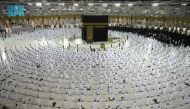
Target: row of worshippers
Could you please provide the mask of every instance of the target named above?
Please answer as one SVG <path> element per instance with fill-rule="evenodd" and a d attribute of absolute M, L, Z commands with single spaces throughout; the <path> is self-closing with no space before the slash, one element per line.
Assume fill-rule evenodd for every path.
<path fill-rule="evenodd" d="M 156 29 L 158 30 L 153 29 L 143 28 L 139 28 L 123 27 L 111 27 L 108 29 L 118 31 L 127 32 L 138 33 L 136 34 L 141 35 L 145 37 L 153 38 L 161 42 L 168 44 L 173 44 L 175 46 L 183 45 L 184 46 L 190 46 L 190 37 L 184 34 L 182 34 L 175 32 L 170 32 L 166 30 L 162 30 Z"/>

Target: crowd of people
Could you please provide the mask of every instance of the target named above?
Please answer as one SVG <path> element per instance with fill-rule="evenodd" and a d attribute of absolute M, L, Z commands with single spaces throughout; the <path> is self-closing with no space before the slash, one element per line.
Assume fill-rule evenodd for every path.
<path fill-rule="evenodd" d="M 165 45 L 153 38 L 145 37 L 144 36 L 142 31 L 137 33 L 116 31 L 109 30 L 109 36 L 123 37 L 126 39 L 126 43 L 121 47 L 111 47 L 104 50 L 99 50 L 91 51 L 89 47 L 78 49 L 77 51 L 70 49 L 63 48 L 62 45 L 56 42 L 52 41 L 53 38 L 66 37 L 74 35 L 80 35 L 81 31 L 80 28 L 62 28 L 58 29 L 41 29 L 30 32 L 25 32 L 12 34 L 5 42 L 6 43 L 15 41 L 15 43 L 11 43 L 11 46 L 1 46 L 0 59 L 0 108 L 5 109 L 190 109 L 190 47 L 186 47 L 182 46 L 176 47 L 172 45 Z M 42 43 L 41 42 L 42 35 L 47 41 Z M 29 44 L 24 43 L 21 45 L 16 43 L 18 41 L 19 43 L 26 42 Z M 87 44 L 82 43 L 83 46 L 91 46 Z M 147 36 L 154 33 L 150 32 Z M 136 31 L 132 29 L 129 31 Z"/>
<path fill-rule="evenodd" d="M 170 32 L 166 30 L 154 29 L 142 28 L 138 28 L 122 27 L 111 27 L 108 29 L 113 30 L 127 32 L 138 33 L 136 34 L 143 35 L 145 37 L 153 38 L 164 43 L 169 44 L 173 44 L 175 46 L 179 46 L 181 45 L 186 46 L 190 46 L 190 36 L 188 36 L 185 34 L 181 34 L 176 31 L 177 32 Z"/>

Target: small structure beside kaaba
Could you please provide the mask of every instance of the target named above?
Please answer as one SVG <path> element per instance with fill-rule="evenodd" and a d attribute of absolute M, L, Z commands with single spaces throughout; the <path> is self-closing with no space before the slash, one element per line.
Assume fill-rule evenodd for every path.
<path fill-rule="evenodd" d="M 108 16 L 104 15 L 82 15 L 81 20 L 82 18 L 82 39 L 86 41 L 88 43 L 96 42 L 107 41 L 108 39 Z"/>

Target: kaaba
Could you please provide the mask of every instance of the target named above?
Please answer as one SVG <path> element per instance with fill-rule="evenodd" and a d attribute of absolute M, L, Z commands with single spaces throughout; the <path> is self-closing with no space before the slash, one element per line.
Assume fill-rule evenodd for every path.
<path fill-rule="evenodd" d="M 86 41 L 88 43 L 96 42 L 107 41 L 108 39 L 108 16 L 104 15 L 82 15 L 81 19 L 82 21 L 82 39 Z"/>

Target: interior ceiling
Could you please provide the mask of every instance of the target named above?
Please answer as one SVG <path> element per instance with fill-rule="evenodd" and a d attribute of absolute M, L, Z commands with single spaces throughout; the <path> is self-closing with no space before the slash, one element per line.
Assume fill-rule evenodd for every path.
<path fill-rule="evenodd" d="M 185 4 L 190 5 L 190 0 L 0 0 L 0 4 L 13 4 L 18 3 L 27 5 L 29 3 L 38 3 L 38 2 L 43 4 L 50 3 L 48 4 L 52 4 L 67 3 L 65 4 L 74 3 L 84 4 L 87 3 L 98 3 L 96 4 L 101 3 L 99 4 L 103 3 L 107 3 L 109 4 L 116 3 L 124 3 L 120 5 L 124 5 L 128 3 L 133 3 L 135 5 L 145 5 L 153 3 L 159 3 L 165 5 L 181 5 L 183 3 L 187 3 Z"/>
<path fill-rule="evenodd" d="M 165 2 L 163 1 L 169 2 L 167 1 L 174 2 L 189 2 L 189 0 L 0 0 L 0 2 Z"/>
<path fill-rule="evenodd" d="M 7 5 L 12 4 L 24 4 L 25 6 L 25 15 L 29 15 L 33 16 L 38 15 L 61 15 L 69 13 L 86 14 L 105 14 L 126 15 L 137 15 L 158 16 L 190 16 L 190 0 L 0 0 L 0 16 L 6 16 L 7 14 Z M 160 5 L 155 7 L 152 5 L 155 4 L 155 3 Z M 35 5 L 39 2 L 42 5 L 40 6 Z M 120 4 L 117 7 L 116 4 Z M 89 5 L 91 3 L 94 5 Z M 75 5 L 73 4 L 77 4 L 77 6 Z M 106 4 L 106 6 L 103 5 Z M 131 6 L 129 5 L 132 4 Z"/>
<path fill-rule="evenodd" d="M 156 3 L 167 4 L 165 5 L 170 4 L 168 5 L 177 3 L 179 4 L 183 3 L 187 3 L 188 6 L 190 4 L 190 0 L 0 0 L 0 4 L 6 4 L 17 3 L 26 4 L 31 3 L 35 3 L 39 2 L 43 4 L 48 3 L 52 4 L 67 3 L 81 3 L 79 4 L 86 3 L 90 3 L 88 2 L 95 3 L 125 3 L 123 4 L 128 3 L 133 3 L 137 4 L 146 5 L 148 3 Z"/>

